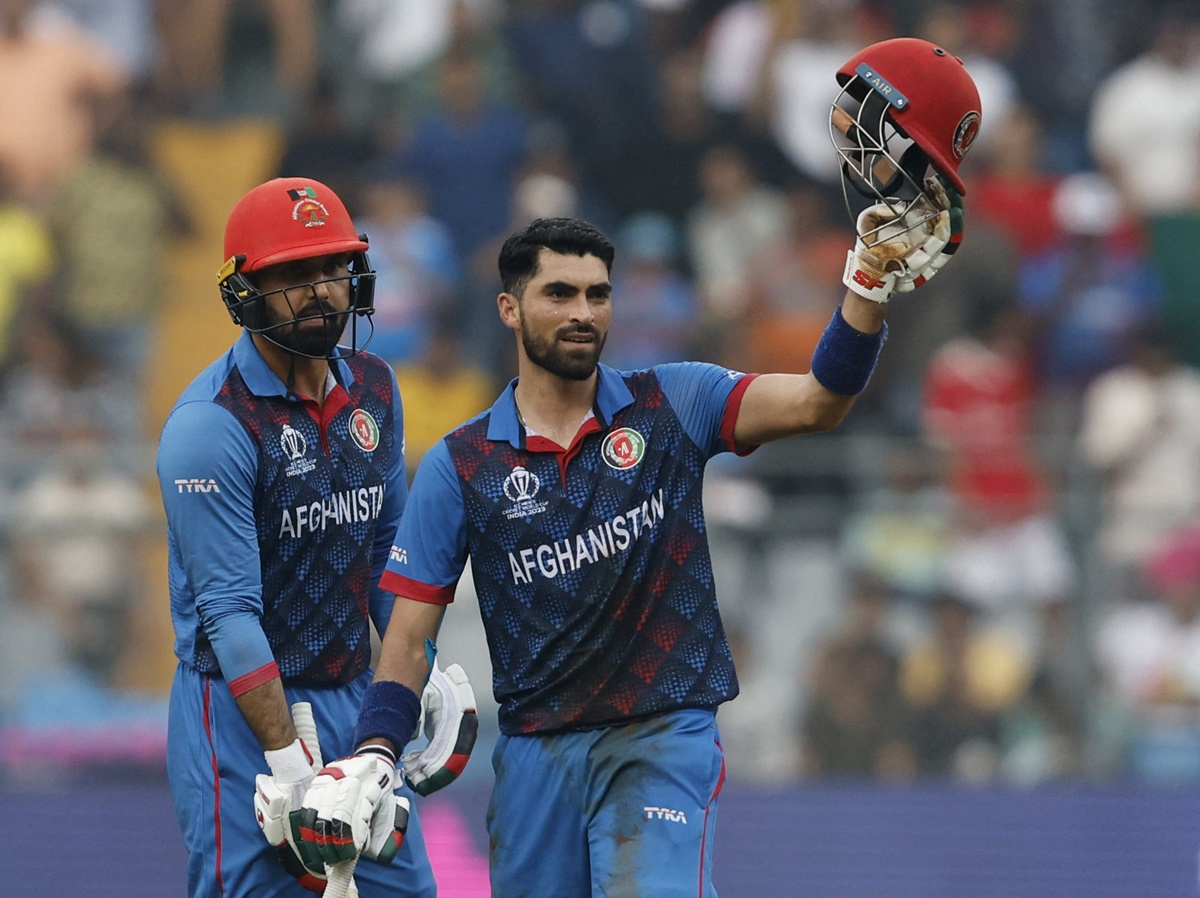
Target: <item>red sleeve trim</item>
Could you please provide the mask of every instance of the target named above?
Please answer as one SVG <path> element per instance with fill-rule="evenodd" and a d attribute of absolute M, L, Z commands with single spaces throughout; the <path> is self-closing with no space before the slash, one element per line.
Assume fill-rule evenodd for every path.
<path fill-rule="evenodd" d="M 383 590 L 404 598 L 431 604 L 447 605 L 454 601 L 455 585 L 439 587 L 426 584 L 409 578 L 391 571 L 385 571 L 379 584 Z"/>
<path fill-rule="evenodd" d="M 280 677 L 280 672 L 277 664 L 274 660 L 257 669 L 239 677 L 229 682 L 230 691 L 235 698 L 269 681 Z"/>
<path fill-rule="evenodd" d="M 734 440 L 734 431 L 744 393 L 752 381 L 758 377 L 755 372 L 742 377 L 732 390 L 727 400 L 720 430 L 721 439 L 727 448 L 739 456 L 745 456 L 757 449 L 757 445 L 738 447 Z"/>

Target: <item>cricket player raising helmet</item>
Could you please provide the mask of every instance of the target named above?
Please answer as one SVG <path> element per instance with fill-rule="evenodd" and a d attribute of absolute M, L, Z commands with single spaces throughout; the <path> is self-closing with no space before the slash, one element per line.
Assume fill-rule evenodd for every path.
<path fill-rule="evenodd" d="M 768 440 L 837 428 L 869 381 L 887 333 L 884 317 L 893 290 L 917 288 L 949 258 L 960 232 L 962 192 L 956 166 L 978 126 L 978 98 L 956 59 L 927 43 L 911 41 L 870 47 L 838 74 L 844 88 L 834 112 L 847 177 L 872 198 L 845 272 L 847 292 L 813 353 L 809 374 L 747 374 L 700 362 L 667 363 L 636 371 L 617 371 L 599 362 L 619 302 L 611 287 L 614 247 L 598 229 L 578 219 L 537 219 L 509 237 L 500 252 L 499 317 L 515 336 L 519 374 L 490 409 L 448 434 L 423 457 L 382 583 L 398 596 L 377 672 L 358 719 L 356 755 L 336 762 L 312 782 L 301 812 L 317 820 L 304 834 L 330 863 L 352 856 L 334 834 L 338 819 L 365 817 L 357 794 L 345 799 L 348 780 L 370 783 L 376 754 L 400 751 L 418 715 L 418 695 L 429 669 L 423 646 L 436 634 L 469 559 L 490 648 L 501 733 L 492 759 L 496 775 L 488 817 L 492 898 L 713 898 L 712 845 L 725 769 L 716 710 L 738 694 L 738 682 L 717 605 L 701 497 L 706 462 L 721 452 L 747 453 Z M 896 154 L 893 141 L 910 141 L 918 150 Z"/>

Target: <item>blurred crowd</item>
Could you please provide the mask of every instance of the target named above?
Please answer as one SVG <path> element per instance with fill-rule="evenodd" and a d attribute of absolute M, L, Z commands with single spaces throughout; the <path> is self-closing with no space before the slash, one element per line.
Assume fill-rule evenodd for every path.
<path fill-rule="evenodd" d="M 785 554 L 794 537 L 830 548 L 804 577 L 766 586 L 747 563 L 723 598 L 745 692 L 720 718 L 746 776 L 1034 781 L 1074 777 L 1200 782 L 1200 294 L 1190 269 L 1200 255 L 1200 6 L 1144 0 L 0 0 L 0 736 L 0 765 L 38 728 L 135 719 L 157 728 L 167 682 L 138 672 L 148 641 L 170 645 L 169 627 L 157 615 L 161 507 L 148 476 L 160 422 L 148 408 L 147 384 L 194 335 L 172 330 L 170 261 L 197 242 L 215 272 L 225 209 L 205 206 L 203 180 L 223 177 L 217 151 L 202 153 L 185 190 L 161 136 L 182 123 L 201 136 L 251 121 L 274 138 L 251 184 L 277 174 L 315 177 L 338 191 L 369 238 L 378 281 L 371 349 L 395 365 L 404 398 L 410 471 L 444 431 L 487 406 L 515 371 L 510 336 L 495 316 L 497 246 L 511 230 L 538 216 L 573 215 L 593 221 L 616 241 L 615 320 L 604 361 L 624 369 L 693 357 L 751 371 L 801 371 L 843 291 L 841 269 L 853 236 L 827 131 L 836 69 L 864 45 L 896 35 L 924 36 L 960 56 L 981 90 L 984 127 L 961 171 L 968 185 L 966 239 L 952 266 L 889 312 L 891 335 L 873 383 L 839 434 L 765 447 L 746 461 L 711 465 L 713 544 Z M 784 650 L 763 650 L 780 624 L 763 608 L 817 607 Z"/>

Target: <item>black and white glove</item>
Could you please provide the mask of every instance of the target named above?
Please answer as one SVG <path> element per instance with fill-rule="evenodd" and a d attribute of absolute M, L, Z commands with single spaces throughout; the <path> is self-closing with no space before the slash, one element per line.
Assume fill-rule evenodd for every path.
<path fill-rule="evenodd" d="M 359 853 L 383 863 L 391 863 L 400 847 L 407 829 L 410 807 L 408 799 L 393 792 L 396 761 L 395 754 L 382 745 L 369 744 L 361 747 L 355 755 L 332 762 L 319 771 L 306 792 L 299 813 L 292 817 L 294 842 L 302 846 L 302 852 L 314 847 L 323 863 L 331 865 L 355 858 Z"/>
<path fill-rule="evenodd" d="M 417 794 L 426 796 L 453 782 L 465 769 L 477 737 L 478 721 L 474 692 L 463 669 L 459 664 L 452 664 L 443 671 L 434 663 L 427 683 L 422 694 L 422 714 L 418 734 L 422 733 L 429 741 L 424 748 L 405 753 L 401 759 L 404 775 Z"/>
<path fill-rule="evenodd" d="M 894 292 L 907 293 L 926 283 L 945 265 L 956 251 L 963 235 L 963 204 L 961 195 L 937 179 L 929 179 L 923 199 L 908 207 L 900 199 L 872 205 L 859 214 L 856 224 L 857 236 L 854 249 L 849 251 L 843 277 L 844 284 L 858 295 L 878 303 L 886 303 Z"/>

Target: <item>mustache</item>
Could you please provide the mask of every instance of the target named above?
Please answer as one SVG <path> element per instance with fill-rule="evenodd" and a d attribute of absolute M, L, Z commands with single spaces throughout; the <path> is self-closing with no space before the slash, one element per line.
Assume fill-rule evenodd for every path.
<path fill-rule="evenodd" d="M 598 340 L 600 339 L 600 333 L 598 329 L 593 326 L 587 325 L 571 325 L 559 330 L 556 334 L 556 338 L 563 338 L 571 336 L 588 336 Z"/>
<path fill-rule="evenodd" d="M 350 309 L 339 310 L 328 304 L 321 302 L 316 302 L 307 304 L 293 313 L 295 320 L 301 320 L 340 317 L 349 314 Z"/>

